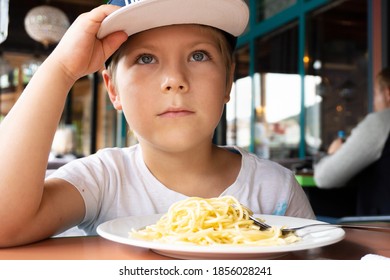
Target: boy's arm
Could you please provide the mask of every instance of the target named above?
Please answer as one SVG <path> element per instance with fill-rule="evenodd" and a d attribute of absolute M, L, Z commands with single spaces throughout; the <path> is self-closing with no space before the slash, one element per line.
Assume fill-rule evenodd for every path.
<path fill-rule="evenodd" d="M 0 247 L 27 243 L 47 237 L 58 231 L 80 222 L 84 215 L 84 204 L 79 193 L 72 185 L 61 180 L 52 180 L 44 182 L 46 168 L 53 138 L 60 119 L 68 92 L 76 80 L 88 74 L 98 71 L 106 60 L 127 38 L 126 33 L 120 32 L 112 34 L 101 40 L 95 39 L 102 19 L 118 8 L 110 5 L 104 5 L 78 17 L 72 25 L 54 51 L 39 68 L 19 99 L 0 126 L 0 219 L 1 223 L 0 232 Z"/>

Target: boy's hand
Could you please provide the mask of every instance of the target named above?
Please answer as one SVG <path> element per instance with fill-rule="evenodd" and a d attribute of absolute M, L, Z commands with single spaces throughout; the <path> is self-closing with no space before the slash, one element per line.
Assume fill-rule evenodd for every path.
<path fill-rule="evenodd" d="M 55 60 L 55 63 L 59 63 L 66 75 L 75 81 L 84 76 L 97 71 L 101 69 L 106 59 L 112 55 L 128 37 L 125 32 L 116 32 L 109 35 L 102 39 L 97 39 L 96 35 L 104 18 L 116 10 L 121 8 L 113 5 L 102 5 L 87 13 L 80 15 L 70 27 L 67 31 L 50 57 Z"/>

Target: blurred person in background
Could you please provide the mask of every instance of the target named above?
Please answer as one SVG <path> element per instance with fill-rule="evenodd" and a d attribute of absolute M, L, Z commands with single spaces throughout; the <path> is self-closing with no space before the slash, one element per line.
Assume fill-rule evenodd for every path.
<path fill-rule="evenodd" d="M 357 215 L 369 215 L 390 214 L 390 139 L 389 135 L 390 129 L 390 68 L 386 68 L 379 72 L 375 79 L 374 102 L 374 111 L 366 116 L 351 132 L 350 136 L 344 140 L 340 138 L 335 139 L 328 148 L 327 155 L 314 165 L 314 176 L 316 184 L 319 188 L 326 189 L 345 187 L 350 187 L 357 188 Z"/>

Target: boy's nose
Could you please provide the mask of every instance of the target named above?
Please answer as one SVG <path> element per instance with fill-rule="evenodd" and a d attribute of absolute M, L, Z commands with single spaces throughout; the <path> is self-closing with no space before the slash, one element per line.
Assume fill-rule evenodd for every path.
<path fill-rule="evenodd" d="M 172 70 L 171 68 L 171 71 L 167 72 L 164 76 L 161 84 L 161 88 L 162 92 L 167 93 L 184 93 L 188 91 L 189 86 L 186 77 L 185 73 L 179 69 Z"/>
<path fill-rule="evenodd" d="M 163 86 L 163 90 L 166 92 L 184 92 L 186 87 L 184 85 L 180 85 L 176 83 L 171 81 L 167 81 Z"/>

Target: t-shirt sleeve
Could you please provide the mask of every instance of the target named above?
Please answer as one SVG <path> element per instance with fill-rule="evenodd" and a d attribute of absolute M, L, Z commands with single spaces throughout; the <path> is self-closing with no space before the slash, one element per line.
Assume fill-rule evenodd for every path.
<path fill-rule="evenodd" d="M 314 219 L 316 218 L 312 208 L 306 194 L 301 186 L 297 182 L 293 173 L 291 173 L 290 178 L 290 193 L 288 207 L 285 214 L 287 216 L 301 217 L 303 218 Z"/>
<path fill-rule="evenodd" d="M 82 222 L 79 226 L 81 228 L 89 228 L 97 217 L 99 213 L 99 209 L 101 208 L 102 196 L 102 186 L 104 186 L 104 168 L 98 156 L 94 155 L 75 160 L 61 167 L 50 175 L 46 179 L 55 178 L 63 179 L 73 185 L 80 193 L 84 201 L 86 211 L 85 216 Z"/>

